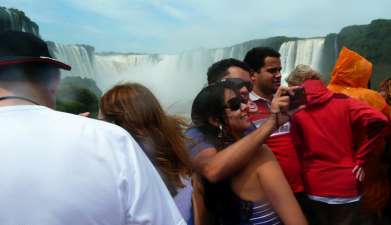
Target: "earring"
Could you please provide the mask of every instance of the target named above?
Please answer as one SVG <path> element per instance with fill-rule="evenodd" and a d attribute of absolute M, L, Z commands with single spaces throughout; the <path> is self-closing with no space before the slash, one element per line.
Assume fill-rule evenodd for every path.
<path fill-rule="evenodd" d="M 217 129 L 219 129 L 218 138 L 222 138 L 223 136 L 223 129 L 221 124 L 219 124 L 219 128 Z"/>

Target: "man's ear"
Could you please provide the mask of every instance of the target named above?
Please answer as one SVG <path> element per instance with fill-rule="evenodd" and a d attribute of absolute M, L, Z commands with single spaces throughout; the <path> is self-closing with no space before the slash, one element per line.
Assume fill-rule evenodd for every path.
<path fill-rule="evenodd" d="M 208 123 L 209 123 L 214 126 L 217 127 L 219 127 L 220 123 L 218 119 L 215 117 L 209 116 L 208 119 Z"/>
<path fill-rule="evenodd" d="M 253 71 L 250 75 L 250 79 L 251 79 L 254 84 L 256 80 L 257 73 Z"/>

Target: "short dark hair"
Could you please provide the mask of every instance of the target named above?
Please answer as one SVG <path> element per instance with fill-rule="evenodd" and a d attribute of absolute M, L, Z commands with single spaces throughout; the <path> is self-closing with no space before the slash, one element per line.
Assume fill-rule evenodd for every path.
<path fill-rule="evenodd" d="M 207 75 L 208 84 L 211 84 L 216 82 L 220 80 L 228 74 L 228 69 L 231 67 L 238 67 L 242 69 L 251 73 L 251 70 L 249 66 L 245 63 L 237 59 L 231 58 L 227 58 L 229 59 L 224 59 L 214 63 L 208 68 Z"/>
<path fill-rule="evenodd" d="M 280 57 L 280 53 L 272 48 L 268 47 L 257 47 L 248 51 L 243 61 L 254 71 L 258 72 L 265 64 L 265 58 L 268 57 Z"/>
<path fill-rule="evenodd" d="M 59 72 L 57 67 L 41 63 L 30 63 L 28 64 L 9 65 L 0 68 L 0 81 L 26 81 L 45 85 L 49 84 L 52 79 L 53 75 L 53 71 Z"/>

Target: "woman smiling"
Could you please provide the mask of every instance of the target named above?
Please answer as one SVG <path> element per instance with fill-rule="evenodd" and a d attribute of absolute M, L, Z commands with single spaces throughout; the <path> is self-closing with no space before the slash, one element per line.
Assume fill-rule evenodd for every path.
<path fill-rule="evenodd" d="M 243 225 L 262 224 L 266 225 L 270 224 L 302 225 L 307 224 L 303 214 L 271 150 L 263 144 L 247 165 L 228 178 L 219 182 L 213 184 L 204 179 L 203 181 L 205 189 L 205 202 L 207 207 L 214 216 L 214 223 L 224 225 Z M 206 87 L 198 94 L 193 103 L 192 110 L 192 118 L 193 126 L 198 128 L 209 142 L 214 144 L 219 151 L 224 151 L 223 149 L 230 145 L 234 145 L 238 141 L 245 136 L 246 131 L 251 125 L 248 115 L 248 107 L 243 100 L 235 87 L 228 82 L 220 82 L 213 85 Z M 275 96 L 280 97 L 282 91 L 280 87 Z M 275 118 L 278 118 L 279 112 L 275 112 Z"/>

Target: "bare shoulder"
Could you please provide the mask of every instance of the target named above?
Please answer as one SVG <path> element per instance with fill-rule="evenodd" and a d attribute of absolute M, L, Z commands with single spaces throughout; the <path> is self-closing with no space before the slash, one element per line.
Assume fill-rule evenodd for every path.
<path fill-rule="evenodd" d="M 257 174 L 263 176 L 263 174 L 272 172 L 274 169 L 274 168 L 279 166 L 277 161 L 273 153 L 270 148 L 266 145 L 262 145 L 262 146 L 256 157 L 257 162 L 256 160 L 257 165 L 256 172 Z"/>
<path fill-rule="evenodd" d="M 267 173 L 268 169 L 269 166 L 270 168 L 270 164 L 274 165 L 274 163 L 278 164 L 278 163 L 275 158 L 273 153 L 269 147 L 267 145 L 263 144 L 252 158 L 246 166 L 242 171 L 244 173 L 249 173 L 249 172 L 254 175 L 258 176 L 261 174 Z M 263 176 L 265 175 L 260 175 Z"/>
<path fill-rule="evenodd" d="M 258 152 L 255 155 L 254 160 L 255 160 L 259 163 L 263 163 L 267 162 L 271 160 L 275 160 L 275 157 L 273 153 L 270 148 L 265 144 L 263 144 L 260 148 Z"/>

